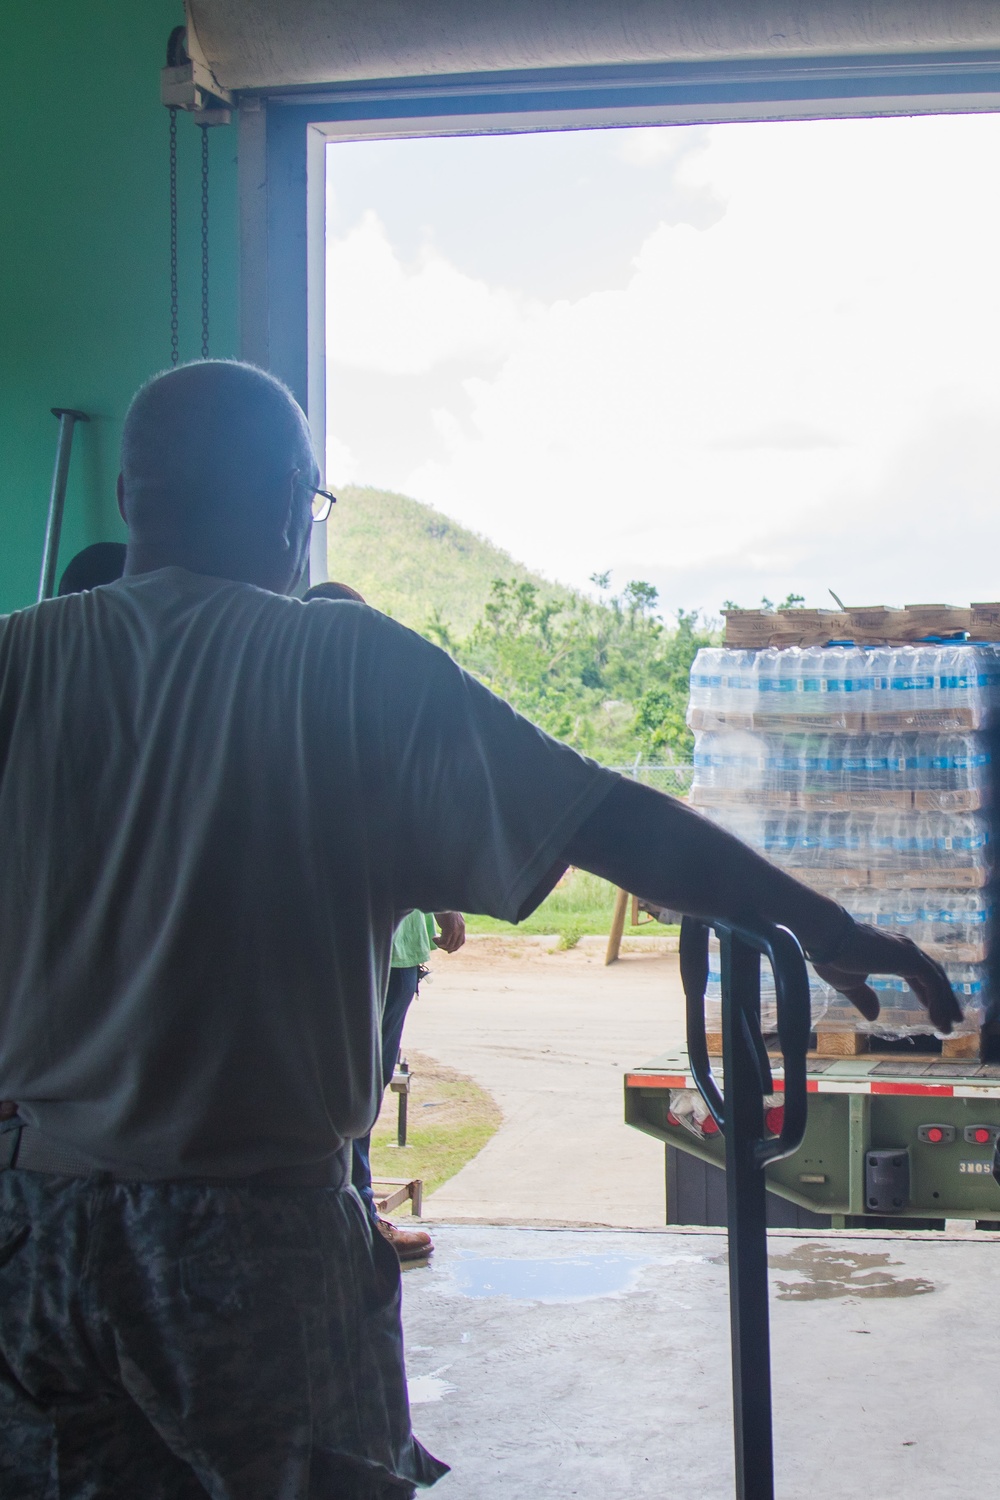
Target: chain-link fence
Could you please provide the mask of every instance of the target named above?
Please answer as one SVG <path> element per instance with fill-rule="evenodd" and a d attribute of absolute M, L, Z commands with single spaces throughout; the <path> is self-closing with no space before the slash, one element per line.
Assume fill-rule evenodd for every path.
<path fill-rule="evenodd" d="M 650 764 L 640 762 L 629 765 L 618 765 L 610 768 L 668 794 L 679 797 L 686 797 L 690 790 L 694 766 L 686 763 Z"/>

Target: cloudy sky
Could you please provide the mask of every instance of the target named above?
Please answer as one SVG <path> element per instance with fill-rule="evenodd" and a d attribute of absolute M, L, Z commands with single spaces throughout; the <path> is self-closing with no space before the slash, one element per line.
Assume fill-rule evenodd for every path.
<path fill-rule="evenodd" d="M 654 582 L 665 609 L 698 607 L 714 615 L 726 598 L 746 605 L 798 591 L 813 605 L 830 604 L 830 587 L 849 604 L 1000 599 L 1000 116 L 974 116 L 626 130 L 335 145 L 328 152 L 329 478 L 397 489 L 436 506 L 553 578 L 583 587 L 595 571 Z"/>

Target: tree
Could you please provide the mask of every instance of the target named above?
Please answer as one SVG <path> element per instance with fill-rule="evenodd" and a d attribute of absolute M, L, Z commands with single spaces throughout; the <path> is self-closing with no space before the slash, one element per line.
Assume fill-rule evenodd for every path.
<path fill-rule="evenodd" d="M 693 743 L 685 722 L 690 666 L 697 649 L 712 639 L 699 625 L 698 614 L 679 611 L 676 630 L 669 630 L 655 613 L 659 592 L 643 580 L 630 580 L 619 593 L 596 601 L 577 594 L 565 605 L 542 601 L 534 584 L 526 581 L 495 579 L 483 614 L 466 640 L 447 645 L 459 661 L 541 727 L 608 764 L 632 763 L 637 752 L 656 758 L 687 759 Z M 603 591 L 610 590 L 610 573 L 597 573 L 592 580 Z M 440 622 L 431 622 L 427 631 L 444 644 Z"/>

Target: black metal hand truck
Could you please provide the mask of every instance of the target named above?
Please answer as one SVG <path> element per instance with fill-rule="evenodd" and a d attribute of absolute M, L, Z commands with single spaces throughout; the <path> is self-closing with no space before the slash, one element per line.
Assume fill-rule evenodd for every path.
<path fill-rule="evenodd" d="M 810 992 L 805 960 L 797 939 L 785 928 L 768 924 L 752 929 L 685 917 L 681 925 L 680 966 L 686 1001 L 688 1048 L 691 1070 L 704 1101 L 725 1138 L 736 1487 L 737 1500 L 774 1500 L 766 1229 L 766 1164 L 788 1157 L 801 1145 L 807 1121 L 806 1057 L 810 1038 Z M 778 1036 L 784 1064 L 784 1116 L 780 1137 L 768 1137 L 764 1128 L 764 1098 L 775 1090 L 761 1027 L 760 956 L 769 960 L 776 988 Z M 723 1095 L 713 1075 L 707 1048 L 704 1006 L 708 977 L 709 934 L 713 926 L 720 940 L 722 985 Z"/>

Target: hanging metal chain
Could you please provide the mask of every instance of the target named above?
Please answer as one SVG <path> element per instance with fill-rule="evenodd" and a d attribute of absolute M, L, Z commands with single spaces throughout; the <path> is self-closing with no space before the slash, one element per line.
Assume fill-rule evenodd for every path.
<path fill-rule="evenodd" d="M 202 141 L 201 150 L 201 352 L 204 359 L 209 358 L 209 129 L 204 124 L 201 128 Z"/>
<path fill-rule="evenodd" d="M 170 296 L 171 366 L 177 366 L 179 357 L 178 318 L 178 215 L 177 192 L 177 108 L 171 107 L 169 111 L 169 191 L 170 213 Z"/>

